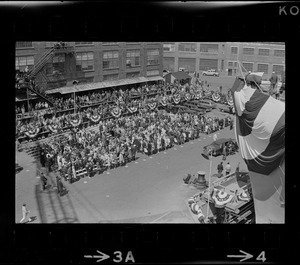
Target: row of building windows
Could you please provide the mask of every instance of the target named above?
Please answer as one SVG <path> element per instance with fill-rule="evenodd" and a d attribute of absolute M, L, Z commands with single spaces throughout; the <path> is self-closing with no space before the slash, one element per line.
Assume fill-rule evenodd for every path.
<path fill-rule="evenodd" d="M 33 47 L 32 42 L 16 42 L 16 48 L 32 48 Z"/>
<path fill-rule="evenodd" d="M 16 48 L 33 48 L 33 42 L 16 42 Z M 95 43 L 93 42 L 75 42 L 75 45 L 92 45 Z M 118 45 L 121 43 L 119 42 L 102 42 L 102 45 Z M 52 47 L 58 42 L 45 42 L 46 47 Z M 141 43 L 139 42 L 126 42 L 126 45 L 138 45 Z M 150 44 L 158 44 L 156 43 L 147 43 Z"/>
<path fill-rule="evenodd" d="M 269 71 L 269 64 L 259 63 L 257 63 L 257 72 L 261 72 L 268 73 Z M 254 63 L 250 62 L 245 62 L 241 64 L 243 65 L 243 67 L 248 71 L 254 71 Z M 272 68 L 272 72 L 273 71 L 277 73 L 284 71 L 284 65 L 281 65 L 273 64 Z M 228 61 L 228 68 L 237 68 L 238 66 L 238 62 Z"/>
<path fill-rule="evenodd" d="M 94 70 L 94 52 L 76 52 L 76 71 L 85 71 Z M 119 68 L 119 51 L 108 51 L 103 53 L 103 69 L 110 69 Z M 49 74 L 53 73 L 55 71 L 63 72 L 65 60 L 65 54 L 60 54 L 52 58 L 52 63 L 48 63 L 46 69 L 46 73 Z M 131 50 L 126 52 L 126 67 L 129 68 L 137 66 L 140 66 L 140 50 Z M 29 66 L 34 64 L 34 56 L 22 56 L 20 57 L 16 57 L 16 69 L 23 71 L 27 65 Z M 158 49 L 152 49 L 147 51 L 147 65 L 158 65 L 160 58 Z"/>
<path fill-rule="evenodd" d="M 272 68 L 272 71 L 279 73 L 285 69 L 284 64 L 275 64 L 257 63 L 256 69 L 254 69 L 254 62 L 244 62 L 243 64 L 244 68 L 248 71 L 256 71 L 260 72 L 269 73 L 269 68 Z M 220 70 L 224 70 L 226 61 L 221 59 L 221 65 L 219 59 L 200 58 L 199 63 L 199 70 L 202 71 L 212 69 Z M 195 58 L 178 58 L 178 68 L 184 68 L 191 72 L 198 71 L 197 66 Z M 172 71 L 178 71 L 175 68 L 175 59 L 172 57 L 165 57 L 163 63 L 164 61 L 164 69 Z M 239 66 L 237 61 L 227 61 L 227 69 L 234 70 L 238 71 Z"/>
<path fill-rule="evenodd" d="M 219 45 L 217 44 L 200 44 L 200 52 L 203 53 L 218 53 L 219 49 Z M 196 52 L 196 43 L 179 43 L 178 46 L 178 51 L 183 52 Z M 165 43 L 163 46 L 164 51 L 175 52 L 175 43 Z M 242 53 L 245 55 L 254 55 L 255 51 L 255 48 L 247 47 L 243 47 Z M 258 51 L 258 55 L 263 56 L 270 56 L 270 49 L 263 48 L 259 48 Z M 284 57 L 285 55 L 285 50 L 278 49 L 274 49 L 274 56 L 279 57 Z M 238 54 L 238 47 L 231 47 L 231 54 Z"/>
<path fill-rule="evenodd" d="M 196 43 L 179 43 L 178 49 L 179 51 L 190 52 L 196 52 Z"/>
<path fill-rule="evenodd" d="M 267 74 L 269 71 L 269 65 L 267 64 L 257 64 L 257 72 L 263 72 Z M 284 71 L 284 65 L 275 65 L 275 63 L 272 67 L 272 71 L 276 73 L 277 74 L 279 74 Z M 246 71 L 250 71 L 253 72 L 254 70 L 254 64 L 252 63 L 248 63 L 244 62 L 242 64 Z"/>
<path fill-rule="evenodd" d="M 203 53 L 218 53 L 219 49 L 219 45 L 217 44 L 200 44 L 200 52 Z M 179 43 L 178 46 L 178 51 L 183 52 L 196 52 L 197 50 L 197 44 L 195 43 Z M 173 52 L 175 51 L 175 43 L 164 43 L 163 46 L 164 51 L 168 51 Z"/>
<path fill-rule="evenodd" d="M 21 57 L 16 57 L 16 70 L 24 71 L 26 67 L 26 66 L 30 66 L 34 65 L 34 56 L 23 56 Z"/>
<path fill-rule="evenodd" d="M 243 54 L 246 55 L 254 55 L 255 49 L 256 48 L 250 48 L 244 47 L 242 51 Z M 258 50 L 258 55 L 263 56 L 270 56 L 270 49 L 266 49 L 260 48 Z M 284 57 L 285 55 L 285 50 L 278 49 L 274 49 L 274 56 L 279 57 Z M 238 47 L 231 47 L 231 54 L 238 54 Z"/>

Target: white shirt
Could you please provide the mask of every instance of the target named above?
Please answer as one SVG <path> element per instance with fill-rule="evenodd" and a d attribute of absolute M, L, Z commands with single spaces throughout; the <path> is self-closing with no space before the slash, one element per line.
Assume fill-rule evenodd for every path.
<path fill-rule="evenodd" d="M 230 172 L 231 170 L 231 165 L 230 164 L 226 164 L 225 168 L 227 172 Z"/>
<path fill-rule="evenodd" d="M 26 207 L 27 206 L 22 206 L 22 212 L 23 216 L 26 216 L 29 212 Z"/>

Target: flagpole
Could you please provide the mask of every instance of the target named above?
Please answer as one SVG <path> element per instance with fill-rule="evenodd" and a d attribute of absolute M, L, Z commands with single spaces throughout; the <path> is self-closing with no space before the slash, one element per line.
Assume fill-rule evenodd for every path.
<path fill-rule="evenodd" d="M 210 192 L 211 182 L 211 177 L 212 161 L 212 153 L 211 151 L 210 158 L 210 166 L 209 177 L 209 181 L 208 185 L 209 183 L 209 189 L 208 187 L 209 192 L 208 196 L 207 211 L 206 219 L 208 223 L 209 209 L 210 198 L 211 190 Z"/>

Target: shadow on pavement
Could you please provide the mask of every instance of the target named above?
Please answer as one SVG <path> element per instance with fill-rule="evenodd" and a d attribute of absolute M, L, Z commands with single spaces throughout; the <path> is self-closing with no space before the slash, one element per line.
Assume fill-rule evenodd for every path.
<path fill-rule="evenodd" d="M 78 217 L 72 203 L 67 190 L 65 190 L 62 194 L 58 194 L 55 180 L 55 176 L 52 172 L 46 175 L 48 182 L 45 191 L 42 191 L 42 184 L 38 182 L 35 186 L 35 195 L 37 203 L 39 216 L 41 223 L 79 223 Z M 40 162 L 36 161 L 37 171 L 36 176 L 42 171 L 46 171 L 41 167 Z"/>

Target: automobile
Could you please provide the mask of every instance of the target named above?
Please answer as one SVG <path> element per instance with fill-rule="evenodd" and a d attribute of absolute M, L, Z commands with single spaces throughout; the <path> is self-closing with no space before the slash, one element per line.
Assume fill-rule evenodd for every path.
<path fill-rule="evenodd" d="M 238 151 L 238 147 L 237 143 L 234 139 L 230 138 L 221 138 L 204 147 L 203 150 L 202 156 L 209 160 L 209 158 L 210 155 L 215 156 L 222 155 L 223 153 L 224 146 L 227 146 L 226 153 L 226 157 L 228 154 L 232 154 Z"/>
<path fill-rule="evenodd" d="M 219 76 L 219 73 L 217 72 L 215 71 L 217 70 L 211 69 L 210 70 L 204 71 L 202 73 L 203 76 Z"/>
<path fill-rule="evenodd" d="M 201 103 L 201 105 L 205 106 L 209 108 L 215 109 L 217 108 L 217 104 L 214 102 L 208 99 L 201 99 L 196 102 Z"/>
<path fill-rule="evenodd" d="M 185 68 L 181 68 L 183 67 L 179 68 L 179 73 L 180 71 L 184 72 L 189 73 L 189 70 Z"/>
<path fill-rule="evenodd" d="M 219 110 L 222 112 L 226 113 L 233 114 L 233 107 L 232 106 L 222 105 L 223 106 L 219 106 Z"/>
<path fill-rule="evenodd" d="M 268 80 L 262 80 L 261 84 L 260 85 L 261 89 L 265 92 L 269 92 L 271 84 L 272 83 Z M 279 87 L 279 90 L 281 94 L 285 89 L 285 83 L 284 83 L 280 81 L 279 80 L 276 86 Z"/>

